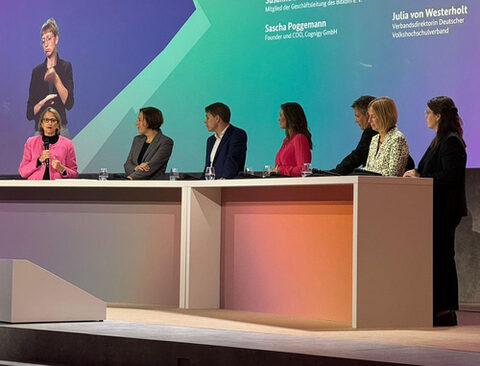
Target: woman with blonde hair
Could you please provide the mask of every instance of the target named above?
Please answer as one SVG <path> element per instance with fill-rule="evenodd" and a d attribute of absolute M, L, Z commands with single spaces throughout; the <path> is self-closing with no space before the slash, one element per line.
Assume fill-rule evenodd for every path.
<path fill-rule="evenodd" d="M 365 170 L 381 174 L 385 176 L 397 176 L 401 177 L 405 171 L 409 155 L 409 148 L 405 136 L 396 126 L 398 118 L 398 112 L 394 101 L 388 97 L 375 98 L 368 106 L 369 120 L 372 129 L 378 132 L 378 135 L 374 136 L 371 141 L 367 160 Z"/>
<path fill-rule="evenodd" d="M 76 158 L 73 143 L 70 139 L 60 135 L 62 124 L 60 113 L 51 107 L 47 107 L 40 116 L 39 129 L 40 134 L 29 138 L 26 142 L 22 161 L 19 168 L 20 175 L 24 178 L 31 180 L 50 180 L 66 178 L 74 178 L 78 177 Z"/>
<path fill-rule="evenodd" d="M 59 28 L 54 18 L 49 18 L 41 27 L 40 37 L 42 47 L 46 57 L 44 61 L 33 69 L 30 83 L 26 114 L 28 120 L 34 120 L 36 133 L 38 135 L 39 125 L 43 111 L 48 107 L 52 107 L 60 114 L 62 126 L 61 135 L 70 138 L 70 134 L 67 127 L 68 121 L 67 122 L 66 110 L 70 110 L 74 104 L 74 87 L 72 65 L 71 63 L 60 58 L 58 53 L 59 33 Z"/>

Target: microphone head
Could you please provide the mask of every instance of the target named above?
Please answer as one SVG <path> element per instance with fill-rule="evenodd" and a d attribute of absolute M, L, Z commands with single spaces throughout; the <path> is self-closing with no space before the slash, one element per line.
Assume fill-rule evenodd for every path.
<path fill-rule="evenodd" d="M 44 144 L 45 149 L 48 149 L 49 147 L 49 140 L 47 136 L 42 136 L 42 140 Z"/>

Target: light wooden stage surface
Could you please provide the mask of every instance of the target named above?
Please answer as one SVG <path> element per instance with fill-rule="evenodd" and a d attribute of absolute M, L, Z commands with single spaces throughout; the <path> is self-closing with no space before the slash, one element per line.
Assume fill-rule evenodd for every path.
<path fill-rule="evenodd" d="M 423 329 L 391 330 L 358 330 L 350 328 L 347 324 L 337 323 L 329 321 L 321 321 L 268 314 L 226 310 L 197 310 L 145 308 L 143 309 L 118 307 L 107 307 L 107 320 L 137 323 L 145 323 L 197 328 L 214 329 L 295 336 L 313 338 L 323 338 L 378 343 L 388 345 L 399 345 L 411 347 L 426 347 L 450 350 L 480 352 L 480 312 L 466 311 L 457 312 L 459 325 L 455 327 L 439 327 Z"/>
<path fill-rule="evenodd" d="M 391 330 L 369 329 L 354 329 L 345 324 L 267 314 L 226 310 L 185 310 L 160 308 L 122 308 L 117 305 L 107 308 L 107 320 L 102 322 L 44 323 L 0 324 L 0 360 L 21 361 L 42 361 L 46 364 L 82 365 L 86 364 L 102 366 L 113 364 L 128 366 L 160 364 L 177 365 L 180 358 L 197 365 L 222 365 L 227 364 L 242 366 L 246 364 L 283 365 L 309 365 L 376 364 L 397 364 L 442 366 L 447 365 L 480 366 L 480 312 L 462 311 L 458 313 L 459 326 L 439 328 Z"/>

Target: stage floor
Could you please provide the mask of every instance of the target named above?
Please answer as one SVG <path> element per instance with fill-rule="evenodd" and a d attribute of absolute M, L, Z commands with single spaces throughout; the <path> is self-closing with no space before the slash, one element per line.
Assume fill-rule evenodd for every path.
<path fill-rule="evenodd" d="M 386 363 L 425 365 L 480 365 L 480 312 L 463 311 L 458 313 L 459 326 L 439 328 L 398 330 L 354 330 L 342 323 L 326 322 L 272 315 L 224 310 L 137 309 L 114 307 L 109 307 L 107 311 L 107 320 L 102 322 L 54 323 L 1 325 L 0 329 L 43 331 L 67 334 L 83 334 L 107 337 L 119 337 L 126 339 L 144 340 L 240 349 L 257 350 L 353 360 L 375 361 Z"/>

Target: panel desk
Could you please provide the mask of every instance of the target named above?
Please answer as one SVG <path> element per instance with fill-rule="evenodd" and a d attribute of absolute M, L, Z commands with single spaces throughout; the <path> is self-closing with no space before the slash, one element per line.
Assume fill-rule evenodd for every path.
<path fill-rule="evenodd" d="M 46 182 L 0 181 L 0 218 L 2 234 L 0 258 L 27 258 L 107 302 L 187 308 L 220 308 L 271 313 L 341 322 L 360 328 L 430 327 L 432 323 L 432 180 L 358 176 L 339 177 L 279 178 L 208 181 L 154 181 L 150 182 L 71 180 Z"/>

